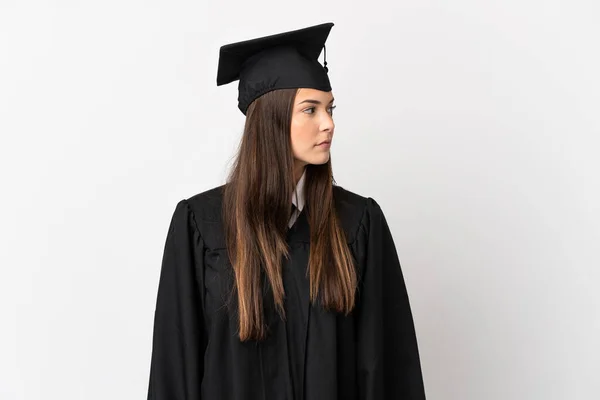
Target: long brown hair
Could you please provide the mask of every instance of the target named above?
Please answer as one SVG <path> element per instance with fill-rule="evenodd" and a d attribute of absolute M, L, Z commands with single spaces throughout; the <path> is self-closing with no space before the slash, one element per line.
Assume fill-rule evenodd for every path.
<path fill-rule="evenodd" d="M 287 227 L 291 209 L 291 197 L 296 185 L 294 175 L 294 160 L 291 143 L 291 120 L 297 89 L 281 89 L 268 92 L 255 100 L 247 110 L 243 136 L 224 190 L 223 215 L 225 240 L 234 274 L 232 297 L 237 292 L 237 308 L 239 319 L 239 336 L 241 341 L 265 339 L 267 333 L 264 318 L 261 272 L 267 278 L 265 283 L 271 291 L 277 312 L 285 320 L 284 291 L 281 268 L 282 257 L 289 258 L 289 249 L 286 241 Z M 319 300 L 324 308 L 348 314 L 354 306 L 357 278 L 352 256 L 334 206 L 331 157 L 325 165 L 307 165 L 305 181 L 305 207 L 310 229 L 310 250 L 309 263 L 310 299 L 313 304 Z"/>

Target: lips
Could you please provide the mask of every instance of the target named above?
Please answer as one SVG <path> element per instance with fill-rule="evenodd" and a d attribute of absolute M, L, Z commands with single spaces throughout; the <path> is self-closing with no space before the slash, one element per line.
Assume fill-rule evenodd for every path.
<path fill-rule="evenodd" d="M 331 140 L 327 141 L 324 141 L 320 143 L 317 144 L 320 145 L 326 143 L 330 144 L 331 142 Z"/>

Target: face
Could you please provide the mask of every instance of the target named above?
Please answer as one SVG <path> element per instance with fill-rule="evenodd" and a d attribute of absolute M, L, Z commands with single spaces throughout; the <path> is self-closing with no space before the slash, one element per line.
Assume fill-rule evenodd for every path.
<path fill-rule="evenodd" d="M 292 148 L 295 160 L 296 170 L 303 168 L 306 164 L 324 164 L 328 162 L 330 154 L 330 149 L 335 127 L 332 116 L 334 107 L 332 93 L 313 89 L 302 88 L 298 90 L 294 104 L 291 125 L 291 138 Z M 328 144 L 320 144 L 324 142 L 331 142 Z"/>

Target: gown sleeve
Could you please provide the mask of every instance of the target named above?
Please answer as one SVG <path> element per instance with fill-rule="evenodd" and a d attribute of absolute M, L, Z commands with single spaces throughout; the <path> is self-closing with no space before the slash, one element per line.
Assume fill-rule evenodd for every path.
<path fill-rule="evenodd" d="M 367 235 L 366 256 L 358 293 L 357 314 L 357 339 L 358 387 L 360 400 L 425 400 L 425 394 L 415 330 L 408 296 L 395 245 L 385 217 L 378 203 L 369 197 L 363 225 Z"/>
<path fill-rule="evenodd" d="M 203 272 L 203 242 L 198 230 L 191 210 L 186 200 L 181 200 L 177 205 L 171 220 L 164 248 L 155 309 L 151 359 L 147 400 L 201 400 L 201 383 L 203 374 L 204 338 L 205 340 L 202 298 L 198 288 L 204 288 L 202 280 Z"/>

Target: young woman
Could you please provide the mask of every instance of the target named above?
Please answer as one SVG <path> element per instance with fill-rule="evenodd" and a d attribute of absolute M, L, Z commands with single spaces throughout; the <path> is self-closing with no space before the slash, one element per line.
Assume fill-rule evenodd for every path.
<path fill-rule="evenodd" d="M 246 115 L 245 127 L 236 161 L 226 184 L 181 200 L 175 208 L 165 245 L 156 306 L 148 400 L 237 399 L 263 400 L 302 399 L 425 400 L 417 342 L 407 293 L 393 239 L 382 210 L 374 198 L 359 195 L 334 184 L 330 153 L 335 127 L 333 119 L 334 101 L 327 70 L 316 61 L 333 24 L 329 23 L 221 47 L 217 84 L 239 80 L 238 108 Z"/>

